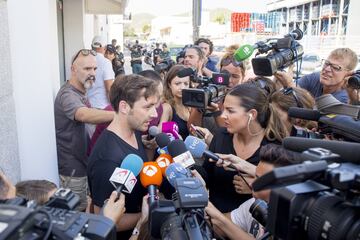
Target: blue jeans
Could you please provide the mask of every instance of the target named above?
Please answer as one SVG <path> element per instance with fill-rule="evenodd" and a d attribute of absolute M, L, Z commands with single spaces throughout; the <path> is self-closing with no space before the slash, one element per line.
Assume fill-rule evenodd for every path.
<path fill-rule="evenodd" d="M 132 64 L 132 70 L 133 74 L 136 74 L 142 71 L 142 64 L 134 63 L 136 64 Z"/>

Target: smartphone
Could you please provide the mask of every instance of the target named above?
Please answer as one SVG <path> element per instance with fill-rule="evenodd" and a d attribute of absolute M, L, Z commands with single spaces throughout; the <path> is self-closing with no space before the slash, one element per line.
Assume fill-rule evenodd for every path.
<path fill-rule="evenodd" d="M 204 133 L 199 130 L 198 131 L 192 123 L 190 126 L 190 130 L 189 128 L 191 134 L 201 139 L 204 139 L 205 137 Z"/>

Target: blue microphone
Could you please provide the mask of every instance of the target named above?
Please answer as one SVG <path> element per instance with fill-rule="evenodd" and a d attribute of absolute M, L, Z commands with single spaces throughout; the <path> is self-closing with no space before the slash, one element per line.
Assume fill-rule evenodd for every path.
<path fill-rule="evenodd" d="M 166 174 L 166 176 L 170 184 L 174 187 L 175 187 L 176 179 L 184 178 L 188 178 L 189 176 L 188 171 L 179 163 L 171 163 L 167 168 L 165 172 Z"/>
<path fill-rule="evenodd" d="M 122 192 L 131 193 L 133 189 L 137 182 L 137 178 L 136 178 L 139 174 L 143 166 L 143 161 L 138 155 L 132 154 L 128 154 L 123 160 L 121 164 L 120 168 L 118 167 L 115 169 L 112 175 L 109 180 L 119 194 Z"/>

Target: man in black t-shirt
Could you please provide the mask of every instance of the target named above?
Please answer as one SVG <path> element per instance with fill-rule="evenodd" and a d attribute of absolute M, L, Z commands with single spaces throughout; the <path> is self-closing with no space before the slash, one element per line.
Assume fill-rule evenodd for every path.
<path fill-rule="evenodd" d="M 114 189 L 109 180 L 115 168 L 120 167 L 123 160 L 130 153 L 138 155 L 145 161 L 147 161 L 146 154 L 141 139 L 141 133 L 147 130 L 150 122 L 153 118 L 157 117 L 156 106 L 159 100 L 157 86 L 157 82 L 151 80 L 138 75 L 121 75 L 113 83 L 110 93 L 110 101 L 115 113 L 114 119 L 107 128 L 102 133 L 96 143 L 89 158 L 89 162 L 87 172 L 89 181 L 89 185 L 95 213 L 98 213 L 104 202 Z M 142 188 L 139 178 L 131 194 L 126 194 L 125 205 L 126 211 L 120 222 L 117 223 L 118 230 L 122 231 L 131 230 L 136 224 L 140 216 L 142 198 L 146 193 L 146 189 Z M 120 239 L 126 239 L 123 234 Z"/>

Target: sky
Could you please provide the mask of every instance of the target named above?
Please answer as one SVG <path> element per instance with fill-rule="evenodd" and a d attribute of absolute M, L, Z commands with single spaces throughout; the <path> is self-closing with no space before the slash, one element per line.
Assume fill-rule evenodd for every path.
<path fill-rule="evenodd" d="M 126 13 L 130 13 L 134 14 L 141 13 L 149 13 L 158 16 L 179 14 L 191 11 L 192 7 L 192 0 L 130 0 L 126 9 Z M 235 12 L 266 12 L 266 0 L 202 0 L 202 8 L 205 9 L 226 8 Z"/>

